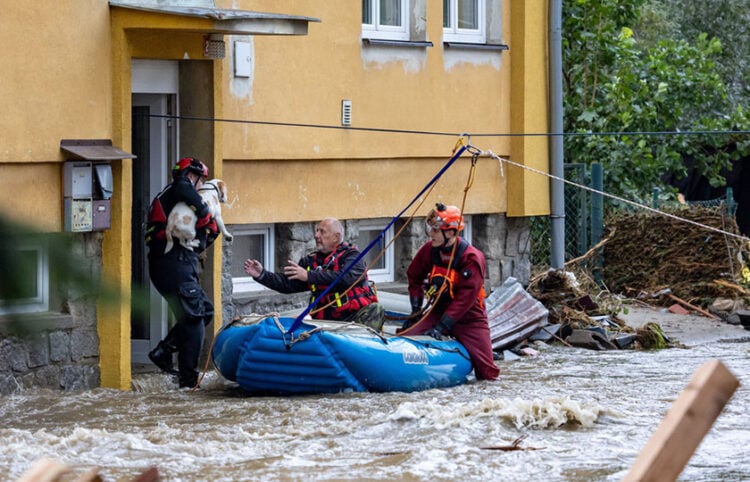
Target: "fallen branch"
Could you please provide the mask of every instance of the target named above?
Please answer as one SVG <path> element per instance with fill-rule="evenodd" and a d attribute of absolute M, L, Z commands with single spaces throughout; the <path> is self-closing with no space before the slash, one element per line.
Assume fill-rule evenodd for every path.
<path fill-rule="evenodd" d="M 716 320 L 720 320 L 720 318 L 714 315 L 709 312 L 698 307 L 672 294 L 666 295 L 671 299 L 682 305 L 695 311 L 709 318 Z"/>
<path fill-rule="evenodd" d="M 515 439 L 510 445 L 480 447 L 484 450 L 496 450 L 505 451 L 528 450 L 538 450 L 540 449 L 532 447 L 522 448 L 520 447 L 520 443 L 526 438 L 528 437 L 528 434 L 525 434 Z"/>

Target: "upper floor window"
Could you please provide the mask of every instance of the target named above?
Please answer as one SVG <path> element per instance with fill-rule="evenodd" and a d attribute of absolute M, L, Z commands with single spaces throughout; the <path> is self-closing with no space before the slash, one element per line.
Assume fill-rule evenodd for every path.
<path fill-rule="evenodd" d="M 447 42 L 486 43 L 485 27 L 486 17 L 486 11 L 485 0 L 443 0 L 443 40 Z"/>
<path fill-rule="evenodd" d="M 364 38 L 384 39 L 395 40 L 409 40 L 408 4 L 409 0 L 362 0 L 362 32 Z"/>
<path fill-rule="evenodd" d="M 266 289 L 263 285 L 253 280 L 244 270 L 244 263 L 246 259 L 258 259 L 266 269 L 273 270 L 275 261 L 274 256 L 275 239 L 273 225 L 232 225 L 233 240 L 232 245 L 232 256 L 230 268 L 230 273 L 232 277 L 233 294 L 244 293 Z"/>
<path fill-rule="evenodd" d="M 368 278 L 372 281 L 385 283 L 394 281 L 394 249 L 392 244 L 389 245 L 393 238 L 393 226 L 390 226 L 381 239 L 373 245 L 373 248 L 365 254 L 364 260 L 367 264 L 368 270 Z M 362 220 L 359 224 L 359 235 L 357 246 L 360 250 L 364 250 L 368 246 L 383 232 L 383 226 L 387 224 L 389 220 Z M 378 257 L 385 248 L 382 256 Z"/>
<path fill-rule="evenodd" d="M 40 241 L 33 241 L 23 246 L 15 249 L 14 259 L 17 267 L 14 274 L 6 274 L 2 276 L 15 276 L 12 283 L 3 283 L 0 293 L 0 314 L 44 312 L 49 310 L 49 267 L 47 247 Z"/>

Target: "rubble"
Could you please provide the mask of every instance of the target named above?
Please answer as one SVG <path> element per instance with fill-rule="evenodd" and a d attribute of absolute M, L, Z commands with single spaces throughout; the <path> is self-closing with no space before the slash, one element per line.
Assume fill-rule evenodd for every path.
<path fill-rule="evenodd" d="M 650 349 L 681 345 L 666 336 L 658 323 L 650 322 L 634 330 L 619 316 L 627 312 L 627 304 L 639 303 L 649 306 L 663 307 L 672 313 L 697 315 L 740 325 L 740 316 L 750 304 L 750 279 L 748 267 L 750 242 L 701 228 L 697 224 L 709 226 L 731 233 L 739 233 L 736 223 L 720 208 L 691 207 L 674 211 L 671 216 L 648 213 L 625 214 L 610 220 L 607 225 L 605 239 L 587 254 L 567 264 L 564 270 L 550 270 L 533 278 L 526 290 L 547 308 L 549 322 L 560 327 L 555 338 L 565 344 L 598 350 L 632 348 Z M 750 318 L 746 320 L 745 328 L 750 329 Z M 602 264 L 596 257 L 601 254 Z M 594 278 L 602 278 L 598 284 Z"/>

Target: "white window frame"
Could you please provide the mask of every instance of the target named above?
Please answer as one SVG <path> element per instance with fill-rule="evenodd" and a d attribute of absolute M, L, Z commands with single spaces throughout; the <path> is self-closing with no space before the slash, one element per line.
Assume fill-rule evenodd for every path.
<path fill-rule="evenodd" d="M 370 39 L 399 40 L 405 41 L 410 39 L 409 0 L 400 0 L 400 15 L 402 22 L 401 26 L 381 25 L 379 21 L 380 17 L 379 13 L 381 0 L 363 0 L 361 8 L 366 9 L 366 3 L 370 3 L 370 17 L 373 22 L 369 24 L 362 22 L 362 38 Z"/>
<path fill-rule="evenodd" d="M 472 218 L 469 214 L 465 216 L 463 216 L 464 220 L 464 228 L 459 234 L 460 237 L 464 239 L 471 244 L 472 242 Z"/>
<path fill-rule="evenodd" d="M 446 0 L 450 2 L 450 12 L 443 12 L 443 20 L 444 22 L 447 14 L 450 16 L 448 26 L 443 28 L 443 41 L 448 42 L 473 43 L 481 44 L 486 43 L 486 30 L 487 4 L 486 0 L 472 0 L 476 3 L 478 16 L 477 21 L 478 25 L 478 29 L 465 29 L 458 26 L 458 0 Z"/>
<path fill-rule="evenodd" d="M 0 314 L 13 314 L 45 312 L 49 311 L 49 294 L 50 290 L 49 283 L 49 257 L 47 247 L 43 242 L 32 241 L 22 247 L 14 248 L 17 251 L 32 251 L 36 252 L 36 296 L 29 298 L 13 300 L 3 300 L 0 304 Z"/>
<path fill-rule="evenodd" d="M 390 226 L 385 232 L 382 241 L 382 247 L 377 243 L 372 249 L 377 254 L 381 248 L 387 246 L 387 247 L 381 259 L 384 264 L 384 268 L 378 269 L 368 269 L 368 278 L 375 283 L 389 283 L 394 282 L 395 277 L 394 262 L 395 252 L 393 244 L 393 226 Z M 369 219 L 369 220 L 359 220 L 359 232 L 368 231 L 373 231 L 379 234 L 383 231 L 384 226 L 390 221 L 388 220 Z M 363 250 L 368 246 L 357 243 L 360 250 Z"/>
<path fill-rule="evenodd" d="M 273 270 L 275 265 L 275 245 L 274 224 L 258 224 L 256 225 L 233 225 L 230 229 L 235 239 L 241 236 L 255 236 L 259 235 L 263 237 L 263 259 L 259 260 L 263 265 L 265 269 Z M 236 277 L 232 276 L 232 282 L 233 288 L 232 295 L 262 291 L 269 289 L 257 282 L 251 276 Z"/>

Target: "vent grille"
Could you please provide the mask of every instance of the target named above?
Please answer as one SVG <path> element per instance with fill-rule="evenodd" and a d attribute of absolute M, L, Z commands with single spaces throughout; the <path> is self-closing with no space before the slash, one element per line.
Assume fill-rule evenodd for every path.
<path fill-rule="evenodd" d="M 341 109 L 341 122 L 342 126 L 350 126 L 352 123 L 352 100 L 342 100 Z"/>

